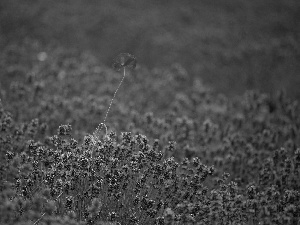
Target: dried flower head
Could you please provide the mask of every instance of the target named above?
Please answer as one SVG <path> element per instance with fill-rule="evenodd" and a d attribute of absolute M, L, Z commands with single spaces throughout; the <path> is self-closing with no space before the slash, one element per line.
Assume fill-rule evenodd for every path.
<path fill-rule="evenodd" d="M 112 98 L 104 119 L 103 123 L 100 123 L 93 135 L 97 140 L 98 138 L 99 133 L 103 127 L 104 126 L 106 130 L 106 135 L 104 136 L 107 136 L 107 127 L 105 123 L 109 112 L 112 105 L 114 99 L 124 79 L 126 75 L 125 68 L 127 67 L 133 69 L 136 67 L 136 57 L 128 53 L 121 53 L 114 59 L 113 63 L 113 67 L 115 70 L 120 71 L 122 67 L 124 70 L 123 76 Z"/>
<path fill-rule="evenodd" d="M 113 61 L 113 67 L 116 71 L 120 71 L 123 67 L 125 70 L 125 67 L 132 69 L 134 69 L 136 66 L 136 60 L 135 56 L 132 55 L 128 53 L 120 53 Z"/>

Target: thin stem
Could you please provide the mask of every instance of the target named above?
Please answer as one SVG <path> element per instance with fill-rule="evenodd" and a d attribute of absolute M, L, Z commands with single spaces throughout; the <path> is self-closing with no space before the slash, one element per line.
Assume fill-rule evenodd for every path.
<path fill-rule="evenodd" d="M 39 219 L 35 221 L 33 225 L 35 225 L 43 218 L 46 213 L 45 211 L 40 217 Z M 54 200 L 57 201 L 60 196 L 61 196 L 63 192 L 61 192 L 57 198 Z"/>
<path fill-rule="evenodd" d="M 43 213 L 41 217 L 37 220 L 35 221 L 33 225 L 36 225 L 43 217 L 46 213 Z"/>
<path fill-rule="evenodd" d="M 125 69 L 125 67 L 123 67 L 124 69 L 123 76 L 119 84 L 119 85 L 114 93 L 113 98 L 112 98 L 109 106 L 107 111 L 106 112 L 103 122 L 104 123 L 100 123 L 97 128 L 95 132 L 94 131 L 94 136 L 98 134 L 99 134 L 99 133 L 102 129 L 104 124 L 106 131 L 106 136 L 107 134 L 107 128 L 105 124 L 107 117 L 113 102 L 114 98 L 115 98 L 118 91 L 120 87 L 121 86 L 126 74 Z"/>

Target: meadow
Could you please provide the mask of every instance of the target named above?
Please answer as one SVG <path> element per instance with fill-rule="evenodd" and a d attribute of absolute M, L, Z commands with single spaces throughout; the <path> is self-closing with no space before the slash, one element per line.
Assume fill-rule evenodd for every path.
<path fill-rule="evenodd" d="M 43 0 L 0 0 L 0 225 L 212 225 L 300 225 L 300 219 L 300 51 L 300 1 L 296 0 L 121 0 Z"/>
<path fill-rule="evenodd" d="M 137 64 L 135 69 L 126 69 L 126 76 L 117 93 L 106 121 L 107 135 L 103 129 L 97 134 L 93 132 L 103 120 L 112 98 L 122 78 L 122 71 L 115 71 L 112 67 L 99 65 L 98 60 L 90 53 L 54 45 L 46 45 L 36 40 L 28 38 L 22 41 L 6 45 L 0 53 L 1 72 L 0 105 L 0 224 L 36 225 L 61 224 L 171 224 L 230 224 L 234 225 L 243 224 L 299 224 L 300 200 L 300 148 L 300 117 L 298 102 L 288 97 L 284 91 L 271 95 L 255 91 L 247 91 L 241 95 L 229 98 L 205 86 L 200 78 L 191 79 L 188 72 L 178 63 L 168 67 L 148 69 Z"/>

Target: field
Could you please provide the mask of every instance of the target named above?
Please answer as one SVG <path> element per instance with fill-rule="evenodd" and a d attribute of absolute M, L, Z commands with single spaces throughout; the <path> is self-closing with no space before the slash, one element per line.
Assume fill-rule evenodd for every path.
<path fill-rule="evenodd" d="M 299 55 L 298 28 L 284 22 L 284 18 L 271 18 L 285 24 L 288 35 L 264 33 L 274 37 L 274 43 L 265 37 L 258 41 L 254 28 L 248 24 L 255 17 L 250 11 L 245 23 L 247 32 L 252 32 L 254 36 L 241 39 L 237 48 L 234 43 L 239 36 L 224 36 L 224 43 L 218 42 L 217 22 L 224 21 L 227 25 L 219 32 L 228 32 L 230 13 L 236 15 L 235 7 L 246 9 L 265 7 L 268 1 L 257 5 L 235 0 L 228 5 L 219 0 L 215 5 L 202 0 L 200 6 L 203 13 L 211 7 L 211 13 L 223 17 L 211 22 L 211 29 L 204 33 L 203 40 L 207 45 L 195 44 L 201 32 L 193 28 L 196 16 L 188 19 L 192 5 L 187 4 L 182 8 L 183 20 L 191 25 L 165 26 L 196 33 L 186 36 L 193 46 L 170 51 L 175 46 L 179 46 L 186 41 L 175 40 L 171 30 L 167 39 L 158 38 L 160 45 L 155 45 L 152 38 L 162 30 L 151 33 L 152 37 L 139 36 L 141 44 L 128 44 L 131 39 L 126 32 L 130 27 L 133 35 L 139 35 L 132 20 L 132 13 L 128 17 L 128 26 L 111 28 L 104 22 L 103 32 L 113 39 L 106 45 L 102 34 L 91 35 L 84 30 L 89 27 L 96 32 L 95 24 L 86 22 L 93 16 L 80 20 L 78 14 L 87 15 L 95 10 L 96 1 L 91 1 L 88 9 L 84 8 L 82 1 L 74 0 L 70 10 L 61 12 L 58 8 L 67 9 L 67 1 L 62 1 L 57 5 L 52 1 L 36 1 L 34 5 L 28 1 L 4 1 L 0 2 L 1 32 L 0 47 L 0 224 L 35 225 L 80 225 L 140 225 L 144 224 L 171 225 L 263 225 L 300 224 L 300 118 L 298 81 L 299 66 L 297 62 Z M 120 22 L 131 9 L 143 14 L 140 10 L 146 3 L 112 1 L 103 7 L 98 19 L 110 8 L 112 15 L 118 12 L 121 16 L 114 19 Z M 178 11 L 164 3 L 159 3 L 153 0 L 144 13 L 154 20 L 161 10 L 175 10 L 167 21 L 178 18 Z M 290 0 L 285 3 L 277 0 L 272 7 L 286 5 L 280 16 L 300 11 L 296 2 Z M 123 61 L 113 60 L 122 50 L 134 54 L 137 58 L 137 67 L 133 58 Z M 75 27 L 79 31 L 73 41 L 78 42 L 79 48 L 69 41 Z M 203 16 L 204 22 L 213 17 L 207 11 Z M 121 43 L 115 28 L 125 35 Z M 252 64 L 248 66 L 243 54 L 251 58 Z M 259 27 L 264 23 L 270 28 L 270 20 L 264 20 Z M 72 30 L 64 30 L 64 25 L 69 23 Z M 106 116 L 105 127 L 100 127 Z M 54 21 L 64 18 L 60 24 Z M 208 44 L 215 40 L 220 44 Z M 230 61 L 219 58 L 220 54 Z M 283 82 L 278 78 L 286 75 Z M 246 49 L 244 43 L 251 43 Z M 163 5 L 156 8 L 154 3 Z M 97 44 L 96 37 L 101 38 Z"/>
<path fill-rule="evenodd" d="M 275 95 L 280 89 L 285 89 L 289 97 L 300 99 L 300 72 L 300 2 L 296 0 L 212 0 L 129 0 L 125 2 L 121 0 L 89 0 L 88 4 L 83 0 L 46 1 L 28 0 L 1 0 L 0 5 L 0 39 L 16 40 L 26 37 L 36 38 L 45 43 L 59 42 L 62 46 L 75 47 L 85 51 L 89 51 L 98 58 L 100 64 L 110 65 L 113 58 L 121 52 L 128 52 L 133 54 L 137 57 L 139 64 L 151 70 L 156 67 L 169 66 L 178 62 L 189 72 L 189 76 L 202 78 L 206 85 L 212 86 L 219 93 L 225 94 L 230 97 L 243 94 L 246 89 L 254 89 Z"/>

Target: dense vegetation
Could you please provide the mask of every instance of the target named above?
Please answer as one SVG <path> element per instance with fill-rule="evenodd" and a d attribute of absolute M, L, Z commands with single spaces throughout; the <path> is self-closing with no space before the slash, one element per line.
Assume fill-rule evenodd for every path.
<path fill-rule="evenodd" d="M 228 98 L 205 87 L 199 79 L 192 79 L 184 68 L 177 63 L 166 68 L 148 70 L 138 65 L 135 70 L 129 70 L 114 102 L 106 123 L 109 132 L 106 137 L 103 131 L 97 138 L 92 134 L 103 118 L 112 97 L 123 75 L 99 64 L 92 55 L 52 45 L 43 45 L 36 41 L 28 39 L 22 42 L 6 46 L 0 54 L 1 73 L 0 100 L 0 224 L 200 224 L 299 224 L 300 200 L 300 148 L 300 118 L 298 102 L 286 97 L 284 91 L 272 96 L 254 91 L 248 91 L 243 95 L 233 98 Z"/>

